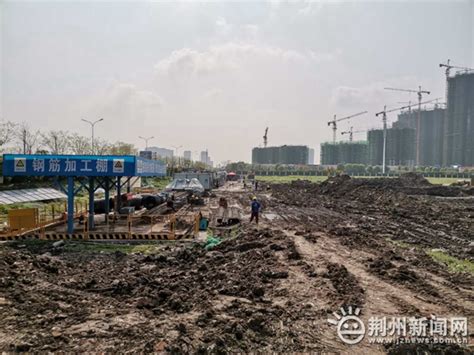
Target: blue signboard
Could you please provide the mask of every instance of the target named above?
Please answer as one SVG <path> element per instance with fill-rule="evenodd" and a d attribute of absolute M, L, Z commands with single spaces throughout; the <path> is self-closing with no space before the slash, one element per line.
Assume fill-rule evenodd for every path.
<path fill-rule="evenodd" d="M 34 155 L 12 154 L 5 154 L 3 160 L 3 175 L 6 176 L 166 176 L 166 167 L 162 162 L 143 159 L 132 156 L 117 156 L 77 155 Z"/>
<path fill-rule="evenodd" d="M 135 176 L 166 176 L 166 166 L 163 162 L 136 157 L 136 171 Z"/>

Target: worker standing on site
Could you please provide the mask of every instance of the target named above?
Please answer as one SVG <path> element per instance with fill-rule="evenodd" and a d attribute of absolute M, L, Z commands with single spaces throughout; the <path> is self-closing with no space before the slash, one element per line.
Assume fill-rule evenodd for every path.
<path fill-rule="evenodd" d="M 251 214 L 250 223 L 252 222 L 255 217 L 256 224 L 258 225 L 259 219 L 259 214 L 261 209 L 261 205 L 259 201 L 258 203 L 257 197 L 256 199 L 255 195 L 252 199 L 251 208 Z"/>

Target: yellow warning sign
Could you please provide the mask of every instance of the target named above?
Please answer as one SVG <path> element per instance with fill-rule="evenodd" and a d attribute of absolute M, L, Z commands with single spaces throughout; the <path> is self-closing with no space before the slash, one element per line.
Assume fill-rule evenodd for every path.
<path fill-rule="evenodd" d="M 116 173 L 123 173 L 124 171 L 124 159 L 114 159 L 113 162 L 113 172 Z"/>
<path fill-rule="evenodd" d="M 17 172 L 26 172 L 26 158 L 15 158 L 14 163 L 14 171 Z"/>

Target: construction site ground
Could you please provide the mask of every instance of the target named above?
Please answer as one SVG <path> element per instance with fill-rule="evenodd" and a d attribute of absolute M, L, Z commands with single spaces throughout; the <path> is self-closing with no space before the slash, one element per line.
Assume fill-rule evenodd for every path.
<path fill-rule="evenodd" d="M 255 193 L 236 181 L 214 191 L 203 208 L 206 212 L 222 197 L 241 208 L 244 218 L 241 225 L 230 230 L 221 243 L 211 249 L 204 248 L 206 236 L 190 241 L 150 242 L 146 244 L 66 241 L 63 245 L 54 247 L 52 242 L 38 241 L 3 242 L 0 247 L 0 351 L 139 352 L 198 352 L 202 353 L 255 352 L 319 352 L 367 354 L 472 353 L 474 302 L 474 188 L 435 186 L 415 175 L 410 174 L 397 179 L 351 179 L 342 175 L 318 184 L 297 180 L 289 184 L 261 184 Z M 341 306 L 359 306 L 364 321 L 373 316 L 429 317 L 435 315 L 442 317 L 460 316 L 469 318 L 469 343 L 464 345 L 372 345 L 365 339 L 357 345 L 347 345 L 338 338 L 335 327 L 327 322 Z M 249 224 L 250 200 L 255 194 L 264 207 L 259 225 Z"/>

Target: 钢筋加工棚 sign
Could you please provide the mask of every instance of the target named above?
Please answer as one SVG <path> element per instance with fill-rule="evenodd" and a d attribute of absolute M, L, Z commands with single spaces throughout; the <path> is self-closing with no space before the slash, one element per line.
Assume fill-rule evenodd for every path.
<path fill-rule="evenodd" d="M 106 155 L 102 156 L 92 155 L 34 155 L 12 154 L 5 154 L 3 160 L 3 175 L 8 176 L 166 176 L 166 167 L 162 162 L 144 159 L 133 156 L 112 156 Z"/>

